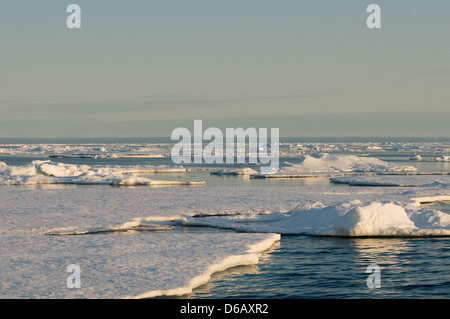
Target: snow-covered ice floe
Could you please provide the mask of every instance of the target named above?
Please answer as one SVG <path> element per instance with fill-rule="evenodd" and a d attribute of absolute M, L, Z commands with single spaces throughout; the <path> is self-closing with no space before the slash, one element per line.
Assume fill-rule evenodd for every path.
<path fill-rule="evenodd" d="M 207 282 L 213 273 L 235 266 L 255 264 L 259 262 L 262 252 L 268 249 L 281 238 L 277 234 L 248 234 L 222 233 L 220 237 L 215 234 L 187 234 L 163 232 L 157 233 L 151 232 L 131 235 L 98 235 L 58 237 L 50 236 L 2 235 L 2 267 L 0 296 L 11 298 L 98 298 L 103 299 L 132 298 L 147 298 L 165 295 L 181 295 L 190 293 L 195 288 Z M 79 265 L 81 272 L 80 289 L 67 289 L 66 278 L 70 275 L 65 271 L 70 264 Z M 18 251 L 17 242 L 24 246 Z"/>
<path fill-rule="evenodd" d="M 234 169 L 225 169 L 212 171 L 210 174 L 217 175 L 247 175 L 245 176 L 257 174 L 259 173 L 257 171 L 250 168 L 238 168 Z"/>
<path fill-rule="evenodd" d="M 316 154 L 302 156 L 297 163 L 284 162 L 280 167 L 276 173 L 270 174 L 255 174 L 251 177 L 264 178 L 284 178 L 328 176 L 329 177 L 335 176 L 356 175 L 360 175 L 364 173 L 409 172 L 417 171 L 417 168 L 411 166 L 397 165 L 371 157 L 361 157 L 353 155 L 342 155 L 323 153 L 314 153 Z"/>
<path fill-rule="evenodd" d="M 424 158 L 420 155 L 417 155 L 410 157 L 410 160 L 413 161 L 422 161 L 423 159 Z"/>
<path fill-rule="evenodd" d="M 319 202 L 309 207 L 299 207 L 285 213 L 278 213 L 258 215 L 254 214 L 249 214 L 229 216 L 214 216 L 188 219 L 185 223 L 186 225 L 207 226 L 231 229 L 242 232 L 271 232 L 283 234 L 300 234 L 316 236 L 365 237 L 411 237 L 450 236 L 450 215 L 439 211 L 417 206 L 417 200 L 407 203 L 383 201 L 367 201 L 355 200 L 348 202 L 344 202 L 326 206 Z M 450 200 L 450 196 L 435 198 L 437 200 Z M 427 199 L 433 201 L 432 197 Z"/>
<path fill-rule="evenodd" d="M 213 250 L 220 249 L 223 244 L 230 245 L 228 255 L 224 258 L 217 258 L 214 262 L 209 265 L 200 265 L 193 274 L 188 275 L 183 285 L 178 283 L 171 288 L 166 287 L 160 290 L 152 290 L 136 296 L 131 296 L 127 297 L 137 299 L 148 298 L 167 295 L 184 295 L 192 292 L 194 288 L 206 283 L 210 280 L 212 274 L 218 272 L 237 266 L 246 265 L 257 264 L 262 253 L 272 247 L 280 238 L 280 234 L 268 234 L 262 237 L 260 233 L 255 237 L 248 237 L 249 234 L 244 235 L 240 234 L 230 241 L 229 234 L 225 234 L 223 238 L 224 242 L 217 244 L 217 236 L 210 238 L 203 238 L 200 240 L 211 240 L 211 245 L 206 245 L 202 242 L 200 249 L 202 254 L 217 255 L 217 251 L 213 254 Z M 236 240 L 243 240 L 239 245 Z M 192 247 L 190 247 L 189 251 L 192 251 Z M 237 234 L 231 234 L 232 237 Z M 194 275 L 196 271 L 198 275 Z M 192 269 L 187 270 L 192 272 Z"/>
<path fill-rule="evenodd" d="M 31 185 L 54 184 L 98 185 L 129 186 L 159 186 L 192 185 L 205 185 L 204 181 L 191 181 L 187 182 L 179 181 L 154 180 L 149 178 L 136 176 L 135 174 L 150 173 L 173 173 L 186 172 L 186 168 L 180 167 L 158 166 L 93 166 L 57 163 L 50 161 L 34 161 L 29 164 L 21 166 L 10 166 L 0 161 L 0 185 Z"/>
<path fill-rule="evenodd" d="M 450 162 L 450 156 L 442 156 L 434 158 L 435 161 L 442 162 Z"/>

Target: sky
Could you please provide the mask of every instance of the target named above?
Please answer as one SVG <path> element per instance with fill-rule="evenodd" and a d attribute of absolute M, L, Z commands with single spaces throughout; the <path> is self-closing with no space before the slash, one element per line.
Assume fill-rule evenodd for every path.
<path fill-rule="evenodd" d="M 280 128 L 280 136 L 385 136 L 450 137 L 450 0 L 392 0 L 386 1 L 336 0 L 225 0 L 166 0 L 162 1 L 74 0 L 2 0 L 0 7 L 0 137 L 169 137 L 176 127 L 193 128 L 194 119 L 203 119 L 203 127 L 253 127 Z M 81 29 L 70 29 L 66 27 L 67 7 L 71 2 L 81 6 Z M 381 29 L 368 29 L 366 7 L 373 2 L 381 7 Z"/>

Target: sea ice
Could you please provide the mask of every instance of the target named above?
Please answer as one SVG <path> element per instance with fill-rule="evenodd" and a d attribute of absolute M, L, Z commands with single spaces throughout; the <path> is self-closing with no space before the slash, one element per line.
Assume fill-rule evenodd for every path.
<path fill-rule="evenodd" d="M 362 236 L 392 236 L 409 235 L 414 234 L 417 228 L 414 224 L 408 217 L 405 211 L 401 206 L 390 203 L 373 202 L 367 205 L 354 208 L 341 217 L 333 226 L 326 230 L 320 233 L 326 235 L 355 237 Z M 447 231 L 450 233 L 450 229 Z"/>
<path fill-rule="evenodd" d="M 219 175 L 249 175 L 258 174 L 258 172 L 250 168 L 238 168 L 234 169 L 227 169 L 217 170 L 210 173 L 210 174 Z"/>
<path fill-rule="evenodd" d="M 413 188 L 326 186 L 247 187 L 153 188 L 112 188 L 30 189 L 1 186 L 0 199 L 1 205 L 0 244 L 0 296 L 11 298 L 99 298 L 146 297 L 188 293 L 195 287 L 209 280 L 211 273 L 236 265 L 257 262 L 261 252 L 276 242 L 284 234 L 305 234 L 315 236 L 372 236 L 397 237 L 450 236 L 450 215 L 431 208 L 426 203 L 450 200 L 448 183 L 431 181 Z M 43 181 L 85 181 L 91 178 L 117 182 L 115 171 L 123 179 L 134 177 L 122 174 L 122 167 L 101 167 L 61 166 L 45 161 L 23 166 L 10 166 L 0 163 L 0 179 L 10 183 L 30 180 Z M 66 285 L 67 267 L 72 263 L 81 267 L 81 289 L 68 289 Z M 238 232 L 177 232 L 177 228 L 201 225 L 234 230 Z M 38 172 L 46 164 L 46 176 Z M 139 179 L 129 183 L 146 182 Z"/>
<path fill-rule="evenodd" d="M 255 177 L 277 178 L 303 176 L 334 176 L 351 175 L 363 173 L 388 172 L 410 172 L 418 170 L 415 167 L 392 164 L 372 157 L 360 157 L 353 155 L 340 155 L 324 153 L 317 153 L 310 155 L 301 156 L 298 162 L 294 163 L 287 162 L 283 163 L 275 174 L 260 175 L 254 174 Z"/>
<path fill-rule="evenodd" d="M 382 174 L 380 175 L 341 177 L 330 178 L 330 181 L 337 184 L 347 184 L 351 186 L 383 186 L 406 187 L 431 186 L 439 186 L 443 188 L 447 187 L 448 188 L 450 184 L 450 175 L 386 175 Z"/>
<path fill-rule="evenodd" d="M 207 234 L 189 234 L 166 232 L 140 232 L 132 235 L 99 235 L 55 236 L 16 234 L 2 234 L 0 252 L 2 256 L 0 278 L 2 284 L 0 288 L 0 298 L 19 298 L 34 299 L 51 298 L 55 299 L 86 298 L 114 299 L 119 298 L 143 298 L 164 295 L 181 295 L 189 293 L 196 287 L 208 281 L 212 273 L 234 266 L 258 263 L 262 251 L 269 249 L 279 239 L 279 235 L 269 234 L 237 234 L 233 233 Z M 67 265 L 77 264 L 81 271 L 80 289 L 69 289 L 65 283 L 70 273 L 66 273 Z"/>
<path fill-rule="evenodd" d="M 192 182 L 155 180 L 145 177 L 139 177 L 134 174 L 141 173 L 173 173 L 186 172 L 186 169 L 182 167 L 170 167 L 165 165 L 159 166 L 113 166 L 101 165 L 93 166 L 57 163 L 50 161 L 34 161 L 28 165 L 18 166 L 8 166 L 4 162 L 0 162 L 0 185 L 30 185 L 53 184 L 99 185 L 128 186 L 145 186 L 204 185 L 204 181 Z"/>
<path fill-rule="evenodd" d="M 435 161 L 444 162 L 450 162 L 450 156 L 442 156 L 434 158 Z"/>

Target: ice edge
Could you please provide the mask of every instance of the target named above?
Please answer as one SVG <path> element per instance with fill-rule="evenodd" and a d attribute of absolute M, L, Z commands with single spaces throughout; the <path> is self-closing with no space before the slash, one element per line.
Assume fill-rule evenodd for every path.
<path fill-rule="evenodd" d="M 281 234 L 270 234 L 267 238 L 254 244 L 248 246 L 247 253 L 242 255 L 232 255 L 227 257 L 215 264 L 210 265 L 205 273 L 191 279 L 188 286 L 164 290 L 158 290 L 152 291 L 136 296 L 128 296 L 124 299 L 143 299 L 164 296 L 179 296 L 191 293 L 196 288 L 208 282 L 211 278 L 212 274 L 237 266 L 254 264 L 258 263 L 262 253 L 272 247 L 277 242 L 281 239 Z"/>

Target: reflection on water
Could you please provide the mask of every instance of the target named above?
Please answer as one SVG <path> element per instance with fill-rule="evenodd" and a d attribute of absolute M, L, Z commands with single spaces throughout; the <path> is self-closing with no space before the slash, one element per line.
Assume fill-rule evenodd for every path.
<path fill-rule="evenodd" d="M 283 236 L 279 247 L 268 253 L 268 258 L 263 258 L 258 266 L 259 271 L 250 271 L 246 273 L 234 272 L 216 277 L 205 287 L 196 290 L 188 297 L 197 298 L 392 298 L 449 298 L 450 275 L 448 271 L 450 259 L 449 239 L 360 238 L 356 239 L 334 238 L 320 238 L 304 236 Z M 366 281 L 370 273 L 365 273 L 369 264 L 378 264 L 381 269 L 381 289 L 368 289 Z"/>

